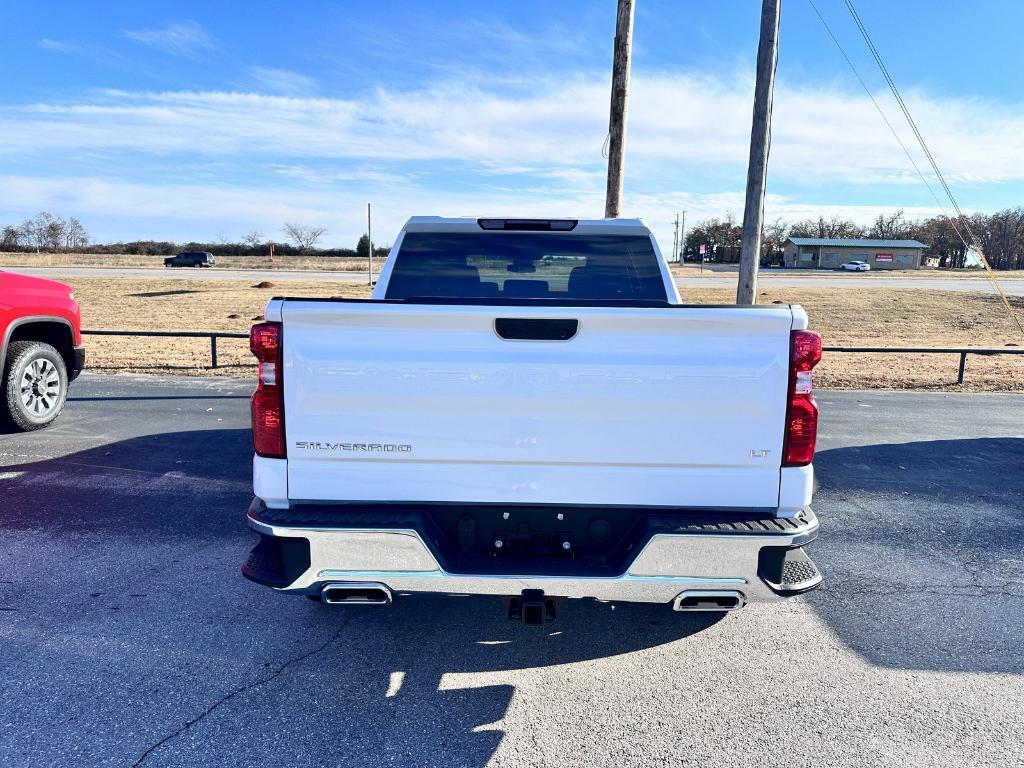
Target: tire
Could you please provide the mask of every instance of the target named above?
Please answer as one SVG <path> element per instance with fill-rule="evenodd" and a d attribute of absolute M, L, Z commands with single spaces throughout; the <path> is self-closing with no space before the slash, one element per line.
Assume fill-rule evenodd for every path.
<path fill-rule="evenodd" d="M 4 419 L 13 427 L 22 431 L 30 431 L 47 426 L 59 416 L 67 395 L 69 380 L 64 360 L 55 348 L 48 344 L 36 341 L 16 341 L 9 345 L 6 362 L 0 387 L 0 402 Z"/>

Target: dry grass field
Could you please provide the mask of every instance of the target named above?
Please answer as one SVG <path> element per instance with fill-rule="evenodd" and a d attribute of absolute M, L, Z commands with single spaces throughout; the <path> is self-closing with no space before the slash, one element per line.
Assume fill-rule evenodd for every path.
<path fill-rule="evenodd" d="M 758 302 L 801 303 L 829 346 L 948 346 L 999 347 L 1024 344 L 1014 330 L 997 297 L 985 294 L 904 289 L 860 291 L 818 287 L 761 290 Z M 83 310 L 84 327 L 98 329 L 201 330 L 244 331 L 261 316 L 267 298 L 281 293 L 321 297 L 367 297 L 365 284 L 289 282 L 270 288 L 254 288 L 252 281 L 104 278 L 77 278 L 72 281 Z M 956 389 L 957 355 L 828 354 L 816 371 L 819 385 L 834 387 Z M 131 337 L 116 338 L 88 336 L 89 365 L 92 370 L 211 374 L 208 340 Z M 967 390 L 1024 390 L 1024 355 L 967 359 Z M 246 341 L 221 340 L 218 347 L 222 374 L 248 376 L 253 372 Z M 732 303 L 735 294 L 732 288 L 685 289 L 684 301 L 695 303 Z M 1024 298 L 1014 298 L 1016 309 L 1024 314 Z"/>
<path fill-rule="evenodd" d="M 0 252 L 0 267 L 137 267 L 163 269 L 164 256 L 119 254 L 38 253 L 18 253 Z M 217 256 L 215 269 L 251 269 L 313 271 L 366 271 L 366 259 L 316 256 L 278 256 L 271 262 L 267 256 Z M 383 258 L 376 256 L 375 264 L 378 268 Z"/>
<path fill-rule="evenodd" d="M 776 302 L 801 304 L 809 315 L 811 328 L 820 332 L 827 346 L 994 347 L 1024 347 L 1024 341 L 997 296 L 979 293 L 910 289 L 877 289 L 858 291 L 845 288 L 809 288 L 761 289 L 758 303 Z M 956 384 L 959 355 L 827 353 L 814 372 L 818 386 L 840 388 L 943 389 L 986 391 L 1024 391 L 1024 355 L 968 356 L 965 387 Z M 732 303 L 736 297 L 732 288 L 708 288 L 684 293 L 684 300 L 700 303 Z M 1010 297 L 1017 313 L 1024 315 L 1024 297 Z"/>
<path fill-rule="evenodd" d="M 198 330 L 247 332 L 255 320 L 261 319 L 266 302 L 271 296 L 284 294 L 323 297 L 366 297 L 369 290 L 365 284 L 341 282 L 326 283 L 289 281 L 270 288 L 256 288 L 253 281 L 171 278 L 141 279 L 113 278 L 75 278 L 71 281 L 82 310 L 84 329 Z M 189 375 L 211 374 L 209 341 L 205 339 L 85 336 L 89 369 L 183 373 Z M 253 371 L 247 341 L 223 339 L 218 341 L 219 373 L 249 376 Z"/>

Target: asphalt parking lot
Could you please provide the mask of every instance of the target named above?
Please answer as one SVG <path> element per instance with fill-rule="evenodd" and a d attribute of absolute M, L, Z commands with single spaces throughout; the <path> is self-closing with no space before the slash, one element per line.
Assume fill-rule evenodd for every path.
<path fill-rule="evenodd" d="M 815 506 L 822 523 L 820 540 L 808 549 L 827 578 L 821 590 L 782 604 L 752 606 L 719 621 L 666 608 L 580 602 L 563 605 L 557 622 L 542 630 L 509 623 L 493 598 L 406 597 L 387 608 L 332 610 L 253 585 L 237 573 L 252 538 L 243 521 L 251 487 L 246 381 L 85 374 L 74 386 L 66 412 L 51 430 L 0 437 L 0 764 L 14 766 L 221 766 L 225 765 L 408 766 L 1010 766 L 1024 764 L 1024 396 L 824 391 Z"/>

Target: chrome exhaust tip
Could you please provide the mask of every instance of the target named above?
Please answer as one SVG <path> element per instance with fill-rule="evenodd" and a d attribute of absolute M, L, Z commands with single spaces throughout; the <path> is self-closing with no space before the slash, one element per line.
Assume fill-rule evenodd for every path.
<path fill-rule="evenodd" d="M 745 597 L 741 592 L 734 590 L 688 590 L 679 594 L 673 601 L 673 611 L 711 611 L 726 612 L 740 610 L 745 604 Z"/>
<path fill-rule="evenodd" d="M 321 591 L 321 598 L 323 605 L 386 605 L 392 603 L 392 592 L 385 584 L 372 582 L 338 582 L 325 584 Z"/>

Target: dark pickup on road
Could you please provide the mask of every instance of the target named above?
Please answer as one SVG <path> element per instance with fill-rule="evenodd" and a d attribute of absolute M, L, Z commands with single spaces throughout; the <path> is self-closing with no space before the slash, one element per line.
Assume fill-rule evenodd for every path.
<path fill-rule="evenodd" d="M 215 262 L 215 258 L 213 254 L 209 252 L 183 252 L 171 257 L 164 258 L 164 267 L 212 267 Z"/>

